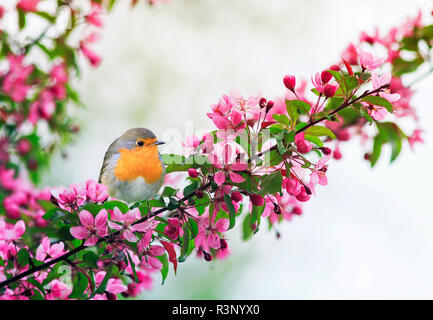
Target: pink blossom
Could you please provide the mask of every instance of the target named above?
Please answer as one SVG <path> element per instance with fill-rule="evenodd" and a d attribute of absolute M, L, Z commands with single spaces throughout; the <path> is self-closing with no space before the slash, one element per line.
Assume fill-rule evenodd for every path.
<path fill-rule="evenodd" d="M 87 198 L 96 203 L 103 202 L 107 200 L 109 196 L 107 186 L 100 184 L 93 180 L 89 180 L 86 182 L 85 189 L 87 197 Z"/>
<path fill-rule="evenodd" d="M 164 234 L 172 240 L 177 240 L 180 235 L 182 238 L 183 232 L 181 221 L 177 218 L 168 218 L 167 220 L 168 224 L 164 229 Z"/>
<path fill-rule="evenodd" d="M 297 196 L 301 191 L 301 183 L 295 178 L 285 178 L 283 181 L 283 182 L 282 186 L 286 189 L 287 193 L 293 196 Z"/>
<path fill-rule="evenodd" d="M 195 245 L 197 249 L 202 249 L 209 254 L 210 248 L 219 249 L 221 246 L 219 233 L 223 233 L 227 231 L 229 224 L 229 219 L 222 218 L 212 224 L 211 220 L 215 220 L 215 214 L 210 220 L 208 214 L 203 214 L 205 215 L 200 216 L 199 227 L 199 231 L 195 239 Z"/>
<path fill-rule="evenodd" d="M 103 237 L 108 234 L 107 229 L 107 219 L 108 215 L 106 210 L 102 209 L 94 218 L 92 214 L 86 210 L 82 210 L 79 215 L 81 226 L 73 227 L 70 230 L 71 235 L 78 239 L 87 239 L 84 245 L 87 246 L 92 246 L 96 244 L 98 240 L 98 236 Z"/>
<path fill-rule="evenodd" d="M 13 241 L 17 240 L 24 234 L 26 227 L 25 222 L 22 220 L 18 220 L 13 227 L 8 227 L 4 221 L 5 220 L 0 220 L 0 240 Z"/>
<path fill-rule="evenodd" d="M 88 15 L 86 17 L 86 21 L 89 23 L 98 27 L 102 27 L 103 24 L 101 19 L 102 9 L 100 5 L 96 3 L 92 3 L 92 12 Z"/>
<path fill-rule="evenodd" d="M 225 144 L 220 143 L 215 145 L 214 153 L 208 156 L 211 163 L 217 168 L 221 170 L 214 175 L 214 181 L 220 186 L 229 178 L 234 183 L 240 183 L 244 181 L 244 179 L 240 174 L 233 172 L 235 171 L 239 172 L 248 169 L 248 164 L 237 159 L 237 155 L 239 154 L 239 150 L 237 146 L 229 143 Z"/>
<path fill-rule="evenodd" d="M 111 221 L 108 221 L 108 224 L 111 229 L 121 230 L 121 234 L 123 238 L 131 242 L 137 242 L 137 238 L 134 232 L 147 232 L 151 231 L 159 222 L 152 219 L 133 225 L 134 222 L 142 216 L 138 208 L 131 210 L 124 214 L 116 207 L 115 207 L 111 216 Z M 119 222 L 120 224 L 113 222 L 112 221 Z"/>
<path fill-rule="evenodd" d="M 408 141 L 412 150 L 413 150 L 415 143 L 424 143 L 424 141 L 421 136 L 422 130 L 418 129 L 415 129 L 412 134 L 412 135 L 408 137 Z"/>
<path fill-rule="evenodd" d="M 55 65 L 54 65 L 52 69 L 51 68 L 50 76 L 51 78 L 54 82 L 63 84 L 67 82 L 68 82 L 68 75 L 67 70 L 64 63 L 60 63 Z"/>
<path fill-rule="evenodd" d="M 303 132 L 299 133 L 295 136 L 295 143 L 297 147 L 297 150 L 301 153 L 308 153 L 312 148 L 312 144 L 309 142 L 305 140 L 305 133 Z"/>
<path fill-rule="evenodd" d="M 164 247 L 158 245 L 154 245 L 149 248 L 149 249 L 144 251 L 143 253 L 142 260 L 142 266 L 147 270 L 153 271 L 154 270 L 158 270 L 162 269 L 163 265 L 160 260 L 155 257 L 165 254 L 166 251 L 165 251 Z"/>
<path fill-rule="evenodd" d="M 64 254 L 65 253 L 64 248 L 64 244 L 65 243 L 61 242 L 51 245 L 49 238 L 45 236 L 42 240 L 40 245 L 38 247 L 36 253 L 36 259 L 40 261 L 45 261 L 46 257 L 54 259 Z"/>
<path fill-rule="evenodd" d="M 40 0 L 19 0 L 17 4 L 17 8 L 23 10 L 23 11 L 32 12 L 37 11 L 37 6 Z"/>
<path fill-rule="evenodd" d="M 327 155 L 323 157 L 322 157 L 317 163 L 311 174 L 310 179 L 309 187 L 313 193 L 314 195 L 315 193 L 315 187 L 314 189 L 315 184 L 319 183 L 321 185 L 327 185 L 327 179 L 326 175 L 327 167 L 326 163 L 331 157 L 331 155 Z"/>
<path fill-rule="evenodd" d="M 16 56 L 9 54 L 7 58 L 10 66 L 10 70 L 8 74 L 7 73 L 3 80 L 2 87 L 3 91 L 11 97 L 11 99 L 17 102 L 21 102 L 25 100 L 28 91 L 30 90 L 31 86 L 26 84 L 28 78 L 34 69 L 34 65 L 25 66 L 23 65 L 24 55 Z"/>
<path fill-rule="evenodd" d="M 72 293 L 72 288 L 71 288 L 66 284 L 62 282 L 57 279 L 56 279 L 51 282 L 50 283 L 51 286 L 50 291 L 50 295 L 52 298 L 65 299 Z"/>
<path fill-rule="evenodd" d="M 123 292 L 127 290 L 128 288 L 124 285 L 120 279 L 116 278 L 110 278 L 107 283 L 107 285 L 105 291 L 114 294 L 118 294 Z M 104 271 L 100 271 L 95 274 L 95 284 L 99 286 L 103 280 L 106 274 L 106 272 Z"/>
<path fill-rule="evenodd" d="M 372 70 L 373 70 L 379 67 L 384 63 L 385 59 L 381 58 L 375 59 L 371 53 L 369 52 L 364 51 L 360 51 L 358 55 L 359 61 L 359 63 L 363 69 Z"/>
<path fill-rule="evenodd" d="M 83 205 L 86 199 L 86 192 L 83 188 L 76 184 L 70 184 L 69 188 L 61 190 L 60 192 L 57 190 L 53 190 L 52 194 L 57 200 L 61 208 L 66 209 L 67 209 L 72 206 L 78 206 Z"/>
<path fill-rule="evenodd" d="M 81 46 L 81 50 L 85 57 L 89 60 L 90 64 L 94 67 L 97 67 L 100 63 L 102 59 L 101 58 L 101 57 L 96 54 L 96 53 L 89 49 L 88 48 L 86 45 L 82 44 Z"/>

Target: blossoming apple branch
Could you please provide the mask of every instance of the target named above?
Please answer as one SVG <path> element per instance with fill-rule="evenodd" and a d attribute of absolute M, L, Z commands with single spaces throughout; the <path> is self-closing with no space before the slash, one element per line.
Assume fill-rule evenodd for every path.
<path fill-rule="evenodd" d="M 0 299 L 116 299 L 120 296 L 135 297 L 145 290 L 151 290 L 156 274 L 160 274 L 164 284 L 171 265 L 176 274 L 178 265 L 192 255 L 209 262 L 215 259 L 225 259 L 231 254 L 227 232 L 236 226 L 241 227 L 243 240 L 248 240 L 262 229 L 265 221 L 278 237 L 277 225 L 291 220 L 303 213 L 302 204 L 312 199 L 317 187 L 326 185 L 329 161 L 343 158 L 342 146 L 353 137 L 360 137 L 365 153 L 364 158 L 372 166 L 376 165 L 385 146 L 391 147 L 391 162 L 398 157 L 406 140 L 412 149 L 422 139 L 415 109 L 411 103 L 412 88 L 404 84 L 404 75 L 413 73 L 426 62 L 433 45 L 433 25 L 425 25 L 420 14 L 382 35 L 362 33 L 356 43 L 348 45 L 341 55 L 341 61 L 318 72 L 311 79 L 311 90 L 306 80 L 297 81 L 294 75 L 285 75 L 282 96 L 267 99 L 261 95 L 242 96 L 237 90 L 223 95 L 207 115 L 216 128 L 203 136 L 189 135 L 183 143 L 184 155 L 163 155 L 168 174 L 163 191 L 150 201 L 131 205 L 108 197 L 107 187 L 90 180 L 83 184 L 71 184 L 68 188 L 39 190 L 28 179 L 37 184 L 53 153 L 59 146 L 67 144 L 79 129 L 66 110 L 81 103 L 77 92 L 71 87 L 70 80 L 81 66 L 76 56 L 82 55 L 96 68 L 102 59 L 89 48 L 96 39 L 95 31 L 102 26 L 102 13 L 111 9 L 114 2 L 87 1 L 87 6 L 71 1 L 59 1 L 51 13 L 39 10 L 38 1 L 19 0 L 15 6 L 8 8 L 0 7 L 0 59 L 6 67 L 0 75 L 0 200 L 4 204 L 0 208 Z M 47 30 L 29 44 L 19 42 L 1 19 L 4 15 L 15 15 L 19 30 L 19 39 L 24 39 L 29 15 L 37 16 L 47 24 Z M 68 28 L 55 35 L 50 34 L 49 27 L 56 24 L 56 13 L 63 10 L 69 13 Z M 44 145 L 40 128 L 45 124 L 56 138 Z M 36 49 L 47 57 L 48 66 L 41 66 L 30 53 Z M 412 122 L 412 133 L 407 134 L 397 125 L 401 117 Z M 184 177 L 187 184 L 183 189 L 177 188 L 177 180 Z M 388 54 L 378 59 L 373 53 L 379 48 Z M 65 265 L 73 271 L 68 276 L 61 271 Z M 414 58 L 410 60 L 402 59 L 408 51 Z M 33 130 L 30 134 L 22 128 L 27 126 Z"/>

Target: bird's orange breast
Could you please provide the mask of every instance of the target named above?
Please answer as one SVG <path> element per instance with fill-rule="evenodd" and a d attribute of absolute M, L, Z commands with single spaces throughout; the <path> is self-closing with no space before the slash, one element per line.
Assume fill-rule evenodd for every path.
<path fill-rule="evenodd" d="M 117 179 L 122 181 L 129 180 L 134 180 L 140 177 L 143 177 L 146 183 L 151 184 L 157 182 L 161 177 L 163 168 L 159 156 L 157 146 L 146 146 L 148 147 L 137 148 L 130 150 L 125 148 L 119 150 L 120 155 L 115 168 L 114 169 L 114 174 Z"/>

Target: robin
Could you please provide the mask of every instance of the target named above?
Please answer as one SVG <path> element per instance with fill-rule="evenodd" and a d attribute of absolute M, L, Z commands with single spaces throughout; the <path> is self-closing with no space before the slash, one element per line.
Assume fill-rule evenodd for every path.
<path fill-rule="evenodd" d="M 165 174 L 165 167 L 157 146 L 165 143 L 158 140 L 151 130 L 143 128 L 134 128 L 126 131 L 110 145 L 105 155 L 99 177 L 99 182 L 107 186 L 110 196 L 131 203 L 148 200 L 157 194 L 163 183 Z"/>

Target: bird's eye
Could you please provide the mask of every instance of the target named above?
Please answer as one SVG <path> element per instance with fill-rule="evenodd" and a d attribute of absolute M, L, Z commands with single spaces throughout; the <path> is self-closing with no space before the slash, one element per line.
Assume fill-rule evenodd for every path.
<path fill-rule="evenodd" d="M 137 145 L 141 147 L 142 145 L 143 147 L 144 143 L 142 140 L 138 140 L 136 143 Z"/>

